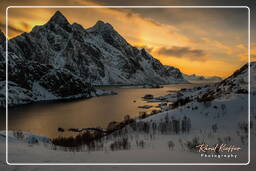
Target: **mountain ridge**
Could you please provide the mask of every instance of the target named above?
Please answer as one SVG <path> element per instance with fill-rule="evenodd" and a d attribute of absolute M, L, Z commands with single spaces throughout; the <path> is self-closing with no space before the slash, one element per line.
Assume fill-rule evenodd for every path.
<path fill-rule="evenodd" d="M 184 74 L 183 72 L 182 76 L 183 74 L 183 78 L 191 83 L 211 83 L 218 82 L 222 81 L 222 78 L 218 76 L 208 76 L 208 77 L 200 75 L 192 74 L 188 75 L 190 74 Z"/>
<path fill-rule="evenodd" d="M 153 84 L 188 83 L 183 78 L 181 72 L 177 69 L 173 67 L 166 68 L 160 61 L 156 59 L 143 49 L 139 49 L 129 44 L 110 24 L 99 21 L 92 27 L 85 29 L 81 25 L 76 23 L 70 24 L 65 16 L 58 11 L 43 25 L 34 27 L 31 32 L 22 34 L 9 40 L 8 43 L 8 72 L 9 106 L 48 100 L 74 99 L 79 98 L 87 98 L 99 95 L 113 94 L 113 92 L 99 90 L 95 89 L 93 85 L 132 85 Z M 0 106 L 4 108 L 5 92 L 5 41 L 6 37 L 1 32 L 0 37 L 0 102 Z"/>
<path fill-rule="evenodd" d="M 172 78 L 170 74 L 165 75 L 168 72 L 160 61 L 156 59 L 144 50 L 140 50 L 128 43 L 110 24 L 99 21 L 93 26 L 87 29 L 76 23 L 70 24 L 63 14 L 57 11 L 45 25 L 34 27 L 30 33 L 25 33 L 10 40 L 10 44 L 13 44 L 9 51 L 28 60 L 36 61 L 40 63 L 50 65 L 56 68 L 65 68 L 69 70 L 84 79 L 85 81 L 95 85 L 128 84 L 148 84 L 155 83 L 160 84 L 179 83 L 183 83 L 187 82 L 181 76 L 178 78 Z"/>

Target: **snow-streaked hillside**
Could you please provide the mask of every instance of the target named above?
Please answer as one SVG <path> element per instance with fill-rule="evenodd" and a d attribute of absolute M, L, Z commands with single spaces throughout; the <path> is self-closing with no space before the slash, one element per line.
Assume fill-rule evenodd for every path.
<path fill-rule="evenodd" d="M 247 163 L 247 135 L 243 130 L 239 128 L 239 123 L 246 123 L 248 118 L 247 101 L 246 95 L 241 95 L 229 100 L 216 100 L 212 101 L 211 106 L 202 104 L 204 103 L 193 102 L 172 110 L 163 112 L 152 116 L 142 120 L 140 119 L 137 120 L 137 132 L 129 126 L 117 135 L 109 136 L 100 142 L 96 143 L 96 150 L 88 151 L 87 147 L 82 148 L 77 152 L 71 152 L 65 151 L 61 148 L 55 148 L 51 145 L 47 144 L 37 143 L 31 144 L 25 141 L 21 140 L 12 139 L 14 134 L 10 133 L 9 152 L 9 162 L 42 162 L 46 163 L 57 162 L 59 163 L 68 162 L 74 163 L 79 162 L 85 163 L 110 162 L 120 163 L 131 162 L 155 162 L 153 163 L 194 162 L 201 163 L 208 162 L 221 163 L 225 162 L 238 163 Z M 200 153 L 189 149 L 187 144 L 197 137 L 201 143 L 202 142 L 212 145 L 220 142 L 232 144 L 240 147 L 244 150 L 238 153 L 231 153 L 239 156 L 237 159 L 233 158 L 228 159 L 204 158 L 200 157 Z M 168 117 L 168 121 L 177 120 L 182 120 L 185 116 L 191 119 L 191 130 L 187 133 L 175 133 L 169 130 L 168 126 L 162 134 L 161 131 Z M 129 149 L 112 150 L 112 144 L 122 141 L 124 137 L 128 139 Z M 141 126 L 145 123 L 150 125 L 149 132 L 144 132 Z M 251 129 L 252 137 L 252 144 L 255 144 L 255 128 Z M 171 142 L 175 145 L 171 150 L 168 144 Z M 5 154 L 1 153 L 1 161 L 4 161 Z M 4 141 L 0 141 L 0 145 L 3 150 L 4 145 Z M 155 134 L 153 128 L 156 123 L 157 127 Z M 217 124 L 216 133 L 212 127 Z M 225 110 L 221 107 L 225 103 Z M 254 111 L 252 118 L 256 116 Z M 251 122 L 255 125 L 255 119 Z M 256 100 L 254 95 L 252 100 Z M 26 152 L 26 155 L 20 155 Z M 198 107 L 195 111 L 194 107 Z M 254 157 L 255 155 L 252 151 Z"/>
<path fill-rule="evenodd" d="M 76 23 L 70 24 L 66 18 L 58 10 L 45 25 L 34 27 L 30 33 L 24 33 L 8 41 L 8 80 L 10 81 L 9 88 L 9 102 L 10 106 L 44 100 L 56 100 L 91 97 L 100 93 L 95 91 L 93 85 L 157 85 L 175 83 L 188 83 L 183 78 L 181 73 L 178 68 L 164 66 L 144 49 L 140 50 L 128 43 L 110 24 L 99 21 L 91 28 L 85 29 L 80 25 Z M 0 31 L 0 83 L 1 81 L 0 107 L 4 107 L 5 95 L 5 61 L 5 35 Z M 112 92 L 106 92 L 102 94 L 112 94 Z"/>
<path fill-rule="evenodd" d="M 80 25 L 76 23 L 70 24 L 63 14 L 62 15 L 58 10 L 45 25 L 34 27 L 30 33 L 24 33 L 10 40 L 9 51 L 27 60 L 35 61 L 41 64 L 49 65 L 54 68 L 64 68 L 88 82 L 95 85 L 110 85 L 124 84 L 126 85 L 151 84 L 186 83 L 181 74 L 171 74 L 180 71 L 175 68 L 167 68 L 159 61 L 153 57 L 147 52 L 144 49 L 140 50 L 128 43 L 110 24 L 99 21 L 91 28 L 85 29 Z"/>
<path fill-rule="evenodd" d="M 223 98 L 229 99 L 236 95 L 243 95 L 241 94 L 247 95 L 249 86 L 248 79 L 248 64 L 246 64 L 232 74 L 232 75 L 218 83 L 201 86 L 192 88 L 184 89 L 182 89 L 175 94 L 171 94 L 161 97 L 156 97 L 150 100 L 153 101 L 158 101 L 162 99 L 163 99 L 163 101 L 178 102 L 175 104 L 179 105 L 179 103 L 184 104 L 195 100 L 201 102 L 205 102 Z M 250 84 L 251 94 L 255 95 L 256 93 L 256 62 L 251 62 L 250 65 L 250 77 L 251 75 Z"/>
<path fill-rule="evenodd" d="M 37 143 L 28 146 L 29 143 L 21 139 L 13 141 L 12 133 L 10 133 L 9 152 L 9 162 L 86 162 L 119 162 L 123 163 L 128 162 L 155 162 L 159 163 L 188 162 L 205 163 L 203 162 L 224 163 L 247 163 L 248 145 L 248 93 L 237 90 L 246 89 L 248 84 L 247 80 L 248 66 L 246 65 L 231 76 L 220 83 L 210 86 L 205 86 L 198 88 L 180 90 L 177 100 L 188 97 L 192 100 L 173 108 L 167 108 L 160 113 L 143 118 L 136 118 L 135 123 L 129 125 L 113 134 L 103 138 L 101 141 L 97 141 L 93 149 L 86 146 L 76 149 L 80 152 L 71 152 L 63 151 L 63 148 L 50 145 Z M 211 145 L 220 143 L 224 143 L 241 147 L 241 151 L 231 153 L 238 156 L 236 158 L 219 158 L 203 157 L 194 148 L 193 143 L 205 143 Z M 256 137 L 255 139 L 256 131 L 254 126 L 256 122 L 256 106 L 252 102 L 251 109 L 251 143 L 255 149 Z M 251 81 L 251 101 L 256 102 L 255 85 L 255 81 Z M 255 63 L 251 63 L 251 77 L 255 79 L 256 73 Z M 210 94 L 215 98 L 205 99 L 205 101 L 198 100 L 206 94 L 210 92 L 215 92 Z M 119 146 L 124 140 L 128 146 Z M 255 158 L 256 154 L 251 150 L 252 158 Z M 18 155 L 22 153 L 27 153 L 26 157 Z M 0 160 L 4 161 L 4 156 L 2 152 Z M 0 147 L 3 149 L 3 139 Z"/>
<path fill-rule="evenodd" d="M 49 65 L 43 64 L 33 61 L 26 60 L 15 55 L 11 54 L 9 57 L 8 74 L 8 105 L 12 106 L 31 103 L 40 101 L 77 99 L 78 98 L 87 98 L 92 97 L 98 95 L 108 95 L 113 94 L 113 92 L 107 91 L 102 91 L 96 89 L 88 83 L 84 82 L 81 78 L 75 75 L 67 69 L 56 69 Z M 0 61 L 0 107 L 5 107 L 6 84 L 5 77 L 5 63 Z"/>

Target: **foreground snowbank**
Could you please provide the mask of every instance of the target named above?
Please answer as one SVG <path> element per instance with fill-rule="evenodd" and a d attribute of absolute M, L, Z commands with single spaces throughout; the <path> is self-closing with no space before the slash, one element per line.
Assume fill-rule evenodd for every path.
<path fill-rule="evenodd" d="M 54 147 L 47 138 L 28 133 L 24 133 L 24 139 L 18 139 L 11 130 L 9 133 L 9 162 L 26 162 L 45 162 L 49 163 L 56 162 L 129 162 L 163 162 L 167 163 L 180 162 L 230 162 L 235 163 L 240 162 L 247 163 L 247 143 L 246 132 L 239 128 L 239 123 L 246 122 L 248 118 L 247 99 L 245 95 L 241 96 L 237 96 L 229 100 L 215 100 L 209 105 L 204 105 L 197 102 L 193 102 L 173 110 L 164 112 L 144 119 L 137 119 L 137 130 L 135 131 L 132 126 L 128 126 L 124 129 L 117 133 L 104 138 L 101 142 L 96 142 L 96 150 L 91 150 L 86 146 L 79 149 L 78 152 L 67 152 L 62 148 Z M 219 141 L 226 142 L 230 138 L 229 143 L 241 147 L 243 150 L 237 154 L 240 157 L 236 159 L 212 159 L 202 158 L 198 152 L 195 152 L 187 147 L 187 143 L 192 141 L 196 136 L 200 142 L 212 144 L 218 143 Z M 168 130 L 163 133 L 157 129 L 155 134 L 153 128 L 146 132 L 139 128 L 142 123 L 149 123 L 150 127 L 154 122 L 158 125 L 163 124 L 166 118 L 180 120 L 185 116 L 191 119 L 191 130 L 186 133 L 174 133 Z M 129 148 L 125 149 L 116 149 L 113 145 L 125 138 L 129 142 Z M 0 132 L 1 138 L 0 145 L 4 146 L 4 139 L 5 132 Z M 171 141 L 174 145 L 173 150 L 170 150 L 168 144 Z M 212 126 L 217 124 L 218 129 L 214 131 Z M 255 127 L 251 131 L 253 136 L 255 136 Z M 226 106 L 224 109 L 220 107 L 224 102 Z M 251 118 L 256 116 L 255 110 Z M 255 124 L 255 119 L 252 119 L 252 124 Z M 254 95 L 251 100 L 256 100 Z M 26 153 L 26 156 L 20 155 Z M 195 106 L 199 107 L 195 110 Z"/>
<path fill-rule="evenodd" d="M 8 142 L 18 143 L 23 142 L 21 143 L 36 144 L 43 144 L 48 143 L 46 144 L 51 144 L 51 140 L 47 137 L 38 135 L 32 133 L 21 131 L 8 131 Z M 6 137 L 6 131 L 0 131 L 0 140 L 1 142 L 5 141 Z"/>

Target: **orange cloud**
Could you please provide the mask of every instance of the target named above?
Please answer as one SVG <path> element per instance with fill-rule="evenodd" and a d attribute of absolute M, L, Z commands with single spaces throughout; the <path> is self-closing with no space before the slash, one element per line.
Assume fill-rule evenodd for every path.
<path fill-rule="evenodd" d="M 102 20 L 113 25 L 116 30 L 129 42 L 137 47 L 144 48 L 153 54 L 158 59 L 165 64 L 173 65 L 190 74 L 194 73 L 202 75 L 216 75 L 227 76 L 244 63 L 247 62 L 246 57 L 246 46 L 238 39 L 233 39 L 236 41 L 223 41 L 218 39 L 213 36 L 207 38 L 207 34 L 213 33 L 207 30 L 203 30 L 195 25 L 192 26 L 184 22 L 180 27 L 174 24 L 166 24 L 154 19 L 137 14 L 125 9 L 121 10 L 111 9 L 46 9 L 10 9 L 9 14 L 9 19 L 10 29 L 9 36 L 12 37 L 18 35 L 22 31 L 28 32 L 36 25 L 41 25 L 47 22 L 56 10 L 60 10 L 68 19 L 70 23 L 76 22 L 82 25 L 86 28 L 90 27 L 95 24 L 97 20 Z M 74 5 L 99 5 L 90 1 L 76 0 Z M 255 49 L 252 49 L 251 56 L 254 60 L 256 55 Z M 187 33 L 188 29 L 195 34 L 193 36 Z M 220 32 L 221 36 L 225 36 L 225 32 Z M 68 0 L 66 4 L 70 4 L 71 1 Z M 159 9 L 159 14 L 161 14 L 161 9 Z M 207 15 L 203 17 L 207 20 Z M 188 15 L 189 14 L 184 14 L 181 16 Z"/>
<path fill-rule="evenodd" d="M 203 43 L 207 45 L 208 47 L 209 45 L 209 49 L 214 49 L 214 50 L 218 49 L 219 53 L 221 50 L 221 52 L 226 54 L 228 55 L 232 55 L 232 48 L 219 41 L 210 39 L 206 37 L 202 37 Z"/>
<path fill-rule="evenodd" d="M 251 55 L 251 61 L 256 61 L 256 43 L 253 43 L 252 46 L 251 53 L 250 57 Z"/>
<path fill-rule="evenodd" d="M 167 57 L 184 58 L 194 61 L 205 61 L 206 59 L 206 55 L 207 55 L 205 51 L 201 49 L 193 49 L 189 47 L 183 47 L 173 46 L 169 48 L 163 47 L 158 49 L 157 52 L 158 54 L 163 55 Z"/>

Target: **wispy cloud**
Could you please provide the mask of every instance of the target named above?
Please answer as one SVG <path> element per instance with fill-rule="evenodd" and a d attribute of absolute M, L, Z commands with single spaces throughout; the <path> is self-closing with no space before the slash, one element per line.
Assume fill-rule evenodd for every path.
<path fill-rule="evenodd" d="M 182 47 L 174 46 L 169 48 L 163 47 L 157 50 L 157 53 L 161 55 L 163 55 L 167 57 L 184 58 L 186 58 L 193 61 L 204 61 L 206 60 L 205 55 L 206 57 L 206 52 L 203 51 L 205 50 L 199 49 L 193 49 L 189 47 Z"/>
<path fill-rule="evenodd" d="M 27 30 L 20 29 L 14 26 L 10 25 L 8 27 L 9 32 L 14 32 L 15 34 L 19 34 L 24 32 Z M 4 33 L 6 29 L 6 25 L 1 23 L 0 26 L 1 29 Z"/>
<path fill-rule="evenodd" d="M 39 9 L 28 10 L 20 9 L 11 9 L 9 15 L 9 36 L 13 37 L 25 31 L 28 32 L 36 25 L 41 25 L 47 22 L 53 13 L 57 10 L 61 10 L 71 23 L 76 22 L 87 28 L 95 24 L 98 20 L 102 20 L 111 24 L 128 42 L 137 47 L 144 48 L 163 63 L 178 67 L 188 72 L 204 75 L 206 74 L 219 73 L 223 76 L 227 76 L 240 66 L 245 63 L 248 56 L 247 51 L 247 9 L 237 9 L 159 9 L 155 8 L 149 9 L 132 9 L 128 8 L 122 9 L 61 9 L 46 9 Z M 157 1 L 153 0 L 149 0 L 146 2 L 139 2 L 135 0 L 125 1 L 124 2 L 112 0 L 65 0 L 61 1 L 55 0 L 45 0 L 40 3 L 40 5 L 63 5 L 77 5 L 81 6 L 86 5 L 147 5 L 174 5 L 186 5 L 197 3 L 193 0 L 184 2 L 173 0 L 168 1 L 162 0 Z M 10 1 L 4 1 L 5 6 L 14 5 L 39 5 L 36 1 L 29 0 L 25 0 L 12 5 Z M 256 52 L 252 49 L 251 54 L 252 60 L 256 60 Z M 4 32 L 5 25 L 0 25 Z M 218 67 L 213 67 L 213 64 L 218 64 Z M 4 16 L 4 9 L 0 18 Z M 205 5 L 210 1 L 206 0 Z"/>

